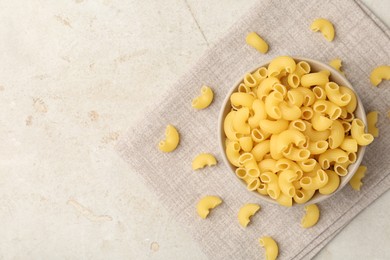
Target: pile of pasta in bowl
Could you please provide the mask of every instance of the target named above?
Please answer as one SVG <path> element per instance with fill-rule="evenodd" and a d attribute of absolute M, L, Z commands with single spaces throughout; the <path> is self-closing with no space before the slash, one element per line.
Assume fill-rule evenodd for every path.
<path fill-rule="evenodd" d="M 300 204 L 318 202 L 328 197 L 348 182 L 358 168 L 364 153 L 364 147 L 375 139 L 371 134 L 365 132 L 366 117 L 363 106 L 347 80 L 339 73 L 328 66 L 314 60 L 281 56 L 245 75 L 242 81 L 234 87 L 226 99 L 220 115 L 220 139 L 225 161 L 247 189 L 259 195 L 266 200 L 276 202 L 285 206 L 292 206 L 294 202 Z"/>

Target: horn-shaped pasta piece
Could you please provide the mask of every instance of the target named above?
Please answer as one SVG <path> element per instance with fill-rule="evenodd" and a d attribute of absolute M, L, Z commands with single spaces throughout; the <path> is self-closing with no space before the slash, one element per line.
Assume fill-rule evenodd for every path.
<path fill-rule="evenodd" d="M 236 132 L 236 131 L 233 126 L 233 122 L 235 115 L 238 112 L 233 110 L 226 115 L 226 116 L 224 120 L 224 126 L 223 124 L 224 132 L 225 134 L 228 139 L 232 141 L 237 141 L 240 134 Z"/>
<path fill-rule="evenodd" d="M 258 165 L 261 172 L 269 172 L 276 173 L 278 170 L 276 165 L 277 163 L 277 161 L 273 159 L 265 159 L 261 161 L 260 162 Z"/>
<path fill-rule="evenodd" d="M 351 179 L 349 183 L 354 190 L 360 191 L 361 187 L 363 184 L 361 180 L 365 175 L 366 170 L 367 172 L 367 167 L 362 165 L 360 165 L 353 177 Z"/>
<path fill-rule="evenodd" d="M 312 204 L 310 205 L 304 207 L 306 208 L 304 208 L 306 212 L 305 216 L 302 218 L 301 222 L 301 226 L 304 228 L 308 228 L 314 226 L 318 221 L 320 216 L 320 212 L 318 207 L 316 204 Z"/>
<path fill-rule="evenodd" d="M 300 179 L 300 183 L 302 188 L 306 190 L 315 190 L 319 189 L 323 187 L 327 184 L 329 180 L 328 176 L 324 170 L 320 169 L 313 173 L 314 175 L 314 177 L 305 176 Z"/>
<path fill-rule="evenodd" d="M 323 169 L 327 169 L 330 167 L 331 163 L 344 163 L 348 161 L 348 154 L 344 151 L 341 149 L 337 148 L 335 149 L 331 149 L 327 150 L 319 156 L 318 160 L 320 164 Z"/>
<path fill-rule="evenodd" d="M 203 168 L 206 166 L 212 166 L 217 164 L 217 162 L 215 158 L 212 154 L 208 153 L 201 153 L 194 158 L 192 162 L 192 169 L 195 170 Z"/>
<path fill-rule="evenodd" d="M 385 65 L 383 66 L 379 66 L 372 70 L 371 74 L 370 75 L 370 80 L 372 85 L 377 86 L 383 81 L 381 80 L 390 80 L 390 66 L 385 66 Z"/>
<path fill-rule="evenodd" d="M 264 172 L 260 175 L 260 179 L 262 182 L 267 184 L 267 192 L 270 197 L 274 199 L 276 199 L 279 197 L 281 190 L 280 192 L 280 188 L 278 184 L 278 175 L 274 174 L 276 173 L 268 172 Z"/>
<path fill-rule="evenodd" d="M 236 92 L 231 95 L 230 100 L 232 105 L 237 108 L 244 107 L 251 108 L 254 101 L 255 101 L 255 97 L 248 93 L 244 93 Z"/>
<path fill-rule="evenodd" d="M 301 92 L 304 98 L 303 102 L 303 106 L 308 107 L 312 105 L 315 101 L 316 100 L 313 91 L 312 91 L 307 87 L 299 87 L 295 89 Z M 304 76 L 309 75 L 311 74 L 307 74 Z M 316 85 L 315 83 L 314 85 Z"/>
<path fill-rule="evenodd" d="M 313 104 L 313 108 L 314 112 L 320 113 L 324 113 L 328 115 L 331 120 L 335 120 L 340 117 L 342 113 L 342 109 L 339 106 L 332 102 L 324 100 L 318 100 Z"/>
<path fill-rule="evenodd" d="M 327 195 L 332 193 L 336 191 L 340 184 L 340 179 L 339 175 L 336 174 L 336 172 L 329 170 L 327 170 L 325 171 L 328 176 L 328 181 L 326 185 L 319 189 L 319 193 L 322 194 Z"/>
<path fill-rule="evenodd" d="M 367 121 L 368 133 L 372 134 L 374 137 L 378 137 L 379 135 L 379 130 L 376 125 L 378 121 L 378 111 L 372 111 L 367 114 Z"/>
<path fill-rule="evenodd" d="M 213 100 L 213 92 L 211 88 L 207 86 L 202 86 L 201 91 L 201 95 L 193 99 L 192 103 L 192 107 L 193 107 L 200 110 L 200 109 L 204 109 L 208 107 L 211 103 Z"/>
<path fill-rule="evenodd" d="M 333 41 L 335 34 L 335 30 L 332 23 L 328 20 L 323 18 L 318 18 L 313 21 L 310 27 L 311 30 L 315 32 L 320 31 L 326 40 L 330 42 Z"/>
<path fill-rule="evenodd" d="M 337 120 L 335 120 L 332 125 L 330 129 L 330 134 L 328 142 L 329 142 L 329 147 L 332 149 L 334 149 L 340 146 L 343 142 L 345 137 L 344 128 L 341 122 Z"/>
<path fill-rule="evenodd" d="M 286 120 L 282 119 L 278 120 L 274 120 L 262 119 L 259 123 L 260 128 L 264 131 L 271 134 L 278 134 L 282 132 L 288 128 L 289 124 L 290 123 Z"/>
<path fill-rule="evenodd" d="M 310 200 L 313 196 L 315 192 L 315 190 L 311 190 L 299 189 L 301 190 L 296 190 L 296 193 L 294 197 L 293 198 L 295 202 L 299 204 L 303 204 Z"/>
<path fill-rule="evenodd" d="M 284 194 L 285 193 L 281 193 L 277 199 L 276 200 L 280 206 L 281 205 L 287 207 L 291 207 L 293 202 L 293 198 Z"/>
<path fill-rule="evenodd" d="M 248 203 L 241 207 L 238 213 L 238 218 L 239 224 L 243 227 L 247 227 L 250 221 L 250 219 L 256 212 L 260 210 L 260 206 L 258 204 Z"/>
<path fill-rule="evenodd" d="M 309 159 L 302 161 L 297 162 L 298 166 L 302 169 L 302 171 L 306 172 L 310 172 L 313 171 L 317 163 L 316 159 L 310 158 Z"/>
<path fill-rule="evenodd" d="M 300 77 L 301 77 L 306 74 L 310 73 L 311 69 L 311 68 L 310 64 L 305 61 L 302 61 L 298 62 L 296 66 L 296 70 L 293 72 Z"/>
<path fill-rule="evenodd" d="M 266 41 L 262 38 L 256 33 L 255 32 L 251 32 L 247 35 L 246 39 L 246 43 L 254 48 L 260 52 L 264 54 L 268 52 L 269 47 Z"/>
<path fill-rule="evenodd" d="M 284 170 L 279 173 L 278 183 L 281 191 L 283 194 L 291 198 L 295 195 L 295 188 L 293 184 L 291 183 L 296 180 L 297 180 L 298 176 L 297 173 L 291 170 Z"/>
<path fill-rule="evenodd" d="M 303 161 L 309 158 L 310 156 L 310 152 L 308 149 L 302 148 L 297 148 L 292 145 L 290 145 L 287 149 L 282 152 L 282 155 L 288 159 L 295 161 Z"/>
<path fill-rule="evenodd" d="M 358 145 L 356 140 L 350 137 L 345 137 L 343 141 L 340 146 L 340 148 L 348 152 L 357 152 L 358 148 Z"/>
<path fill-rule="evenodd" d="M 289 129 L 291 130 L 286 130 L 279 134 L 278 139 L 278 151 L 281 152 L 287 149 L 290 145 L 290 144 L 294 144 L 297 146 L 299 146 L 305 143 L 306 139 L 302 132 L 301 132 L 297 130 Z"/>
<path fill-rule="evenodd" d="M 220 197 L 216 196 L 206 196 L 202 198 L 201 199 L 197 204 L 197 207 L 196 207 L 198 215 L 202 218 L 205 219 L 209 214 L 211 209 L 215 208 L 216 207 L 222 203 L 222 201 Z"/>
<path fill-rule="evenodd" d="M 341 107 L 348 105 L 352 98 L 350 94 L 348 93 L 342 93 L 338 84 L 334 82 L 329 82 L 325 85 L 325 89 L 326 95 L 330 101 L 337 105 Z"/>
<path fill-rule="evenodd" d="M 249 110 L 247 107 L 243 107 L 239 109 L 235 114 L 232 122 L 234 131 L 235 131 L 240 134 L 244 134 L 245 135 L 250 134 L 251 129 L 250 128 L 249 124 L 247 123 L 249 116 Z M 243 93 L 238 93 L 241 94 Z"/>
<path fill-rule="evenodd" d="M 267 117 L 267 112 L 266 114 L 265 106 L 264 102 L 259 99 L 256 99 L 252 104 L 252 110 L 254 111 L 254 115 L 252 116 L 248 119 L 248 122 L 251 128 L 254 128 L 259 126 L 259 124 L 260 120 L 268 118 Z"/>
<path fill-rule="evenodd" d="M 339 72 L 344 76 L 345 76 L 345 73 L 341 70 L 342 64 L 342 60 L 337 58 L 332 60 L 329 63 L 329 65 L 335 69 Z"/>
<path fill-rule="evenodd" d="M 281 82 L 280 81 L 278 78 L 273 77 L 269 77 L 269 78 L 264 79 L 260 84 L 257 91 L 257 96 L 260 100 L 265 101 L 265 99 L 273 89 L 273 85 L 274 85 Z"/>
<path fill-rule="evenodd" d="M 272 118 L 277 120 L 282 118 L 282 113 L 280 108 L 279 105 L 283 100 L 283 96 L 280 92 L 276 91 L 273 91 L 266 97 L 265 102 L 265 109 L 267 113 L 268 116 Z"/>
<path fill-rule="evenodd" d="M 253 140 L 251 136 L 244 136 L 239 138 L 239 143 L 242 150 L 246 152 L 250 152 L 252 150 L 253 146 Z"/>
<path fill-rule="evenodd" d="M 239 162 L 240 153 L 240 146 L 238 142 L 234 141 L 230 142 L 226 145 L 226 156 L 230 163 L 237 167 L 239 167 L 241 166 Z"/>
<path fill-rule="evenodd" d="M 357 99 L 356 95 L 353 90 L 347 87 L 341 86 L 340 87 L 340 92 L 343 94 L 349 94 L 351 96 L 351 100 L 345 107 L 347 111 L 347 112 L 352 113 L 354 112 L 357 106 Z"/>
<path fill-rule="evenodd" d="M 260 162 L 264 157 L 266 154 L 270 152 L 270 142 L 269 140 L 265 140 L 265 141 L 259 143 L 254 146 L 251 152 L 253 155 L 256 161 Z"/>
<path fill-rule="evenodd" d="M 290 103 L 299 107 L 301 107 L 303 103 L 304 99 L 304 95 L 301 91 L 294 89 L 290 89 L 287 93 L 287 98 L 289 102 Z"/>
<path fill-rule="evenodd" d="M 300 82 L 300 78 L 296 73 L 292 73 L 288 75 L 287 79 L 288 85 L 292 88 L 297 88 L 299 86 Z"/>
<path fill-rule="evenodd" d="M 329 76 L 327 72 L 325 71 L 319 71 L 321 72 L 316 72 L 303 75 L 301 78 L 301 85 L 306 88 L 310 88 L 309 87 L 318 85 L 322 86 L 329 82 Z"/>
<path fill-rule="evenodd" d="M 268 67 L 268 75 L 271 77 L 277 76 L 283 71 L 290 73 L 294 72 L 296 68 L 296 65 L 295 60 L 288 56 L 281 56 L 276 58 L 271 61 Z"/>
<path fill-rule="evenodd" d="M 254 87 L 258 86 L 259 82 L 256 79 L 251 73 L 247 73 L 246 75 L 245 73 L 244 80 L 244 84 L 250 88 L 254 88 Z"/>
<path fill-rule="evenodd" d="M 252 74 L 253 76 L 257 81 L 257 82 L 261 83 L 263 80 L 267 78 L 267 74 L 268 72 L 267 68 L 263 67 L 262 67 L 258 69 Z"/>
<path fill-rule="evenodd" d="M 274 239 L 273 238 L 268 236 L 265 236 L 261 238 L 260 237 L 259 242 L 260 246 L 264 247 L 266 252 L 265 251 L 266 260 L 274 260 L 277 258 L 278 254 L 278 246 Z"/>
<path fill-rule="evenodd" d="M 165 134 L 165 140 L 160 141 L 158 145 L 159 149 L 163 152 L 171 152 L 176 149 L 177 145 L 178 147 L 179 141 L 180 139 L 179 134 L 175 127 L 173 125 L 169 125 L 166 127 Z"/>
<path fill-rule="evenodd" d="M 333 123 L 333 120 L 328 118 L 324 116 L 320 113 L 316 112 L 314 112 L 312 119 L 311 117 L 311 121 L 313 128 L 317 131 L 321 131 L 319 132 L 325 131 L 329 129 Z"/>
<path fill-rule="evenodd" d="M 353 138 L 357 141 L 358 145 L 365 146 L 371 143 L 374 139 L 373 135 L 370 134 L 365 132 L 364 130 L 365 126 L 362 120 L 358 119 L 354 119 L 352 122 L 351 128 L 351 132 L 352 138 Z"/>

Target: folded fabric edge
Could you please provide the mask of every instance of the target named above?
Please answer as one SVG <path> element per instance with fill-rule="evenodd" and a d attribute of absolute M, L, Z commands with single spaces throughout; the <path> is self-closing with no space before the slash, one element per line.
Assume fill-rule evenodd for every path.
<path fill-rule="evenodd" d="M 385 33 L 388 38 L 390 38 L 390 28 L 380 19 L 360 0 L 355 0 L 355 1 L 357 5 L 365 14 L 371 18 L 376 25 Z"/>

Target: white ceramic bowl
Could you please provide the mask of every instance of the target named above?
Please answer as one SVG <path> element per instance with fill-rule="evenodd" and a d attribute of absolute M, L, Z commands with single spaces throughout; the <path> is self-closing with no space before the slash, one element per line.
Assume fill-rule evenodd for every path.
<path fill-rule="evenodd" d="M 224 119 L 230 110 L 231 108 L 230 98 L 231 94 L 237 91 L 239 84 L 243 81 L 243 77 L 236 82 L 228 93 L 222 105 L 219 116 L 218 125 L 218 129 L 219 143 L 223 160 L 230 170 L 231 174 L 233 174 L 243 189 L 247 190 L 246 185 L 244 181 L 235 176 L 235 172 L 236 167 L 231 164 L 226 157 L 225 146 L 225 141 L 226 137 L 223 128 Z M 356 163 L 351 164 L 348 168 L 348 175 L 341 177 L 339 188 L 334 193 L 327 195 L 323 195 L 317 192 L 315 194 L 306 204 L 318 203 L 330 197 L 343 188 L 349 181 L 357 170 L 362 160 L 366 148 L 359 146 Z M 330 81 L 336 82 L 337 84 L 348 87 L 354 90 L 352 86 L 344 76 L 339 72 L 330 66 L 319 61 L 307 58 L 297 57 L 292 57 L 296 62 L 305 61 L 310 64 L 312 71 L 328 70 L 331 72 Z M 357 107 L 354 113 L 356 118 L 360 118 L 367 126 L 366 114 L 362 103 L 356 92 L 357 100 Z M 276 201 L 268 196 L 262 195 L 256 192 L 248 190 L 252 194 L 268 202 L 277 203 Z M 268 66 L 270 61 L 258 65 L 252 72 L 261 67 Z"/>

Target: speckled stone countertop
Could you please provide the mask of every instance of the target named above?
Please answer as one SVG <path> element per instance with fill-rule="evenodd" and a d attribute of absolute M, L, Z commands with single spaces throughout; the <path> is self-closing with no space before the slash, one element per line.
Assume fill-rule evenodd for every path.
<path fill-rule="evenodd" d="M 169 215 L 139 177 L 129 169 L 113 149 L 118 139 L 133 124 L 150 100 L 160 95 L 210 47 L 256 0 L 236 1 L 232 0 L 212 1 L 188 0 L 144 1 L 94 0 L 22 1 L 2 0 L 0 4 L 0 109 L 0 222 L 0 259 L 207 259 L 196 243 Z M 390 207 L 390 193 L 388 192 L 356 218 L 333 240 L 321 252 L 315 259 L 390 259 Z M 390 26 L 390 2 L 386 0 L 365 0 L 366 5 Z"/>

